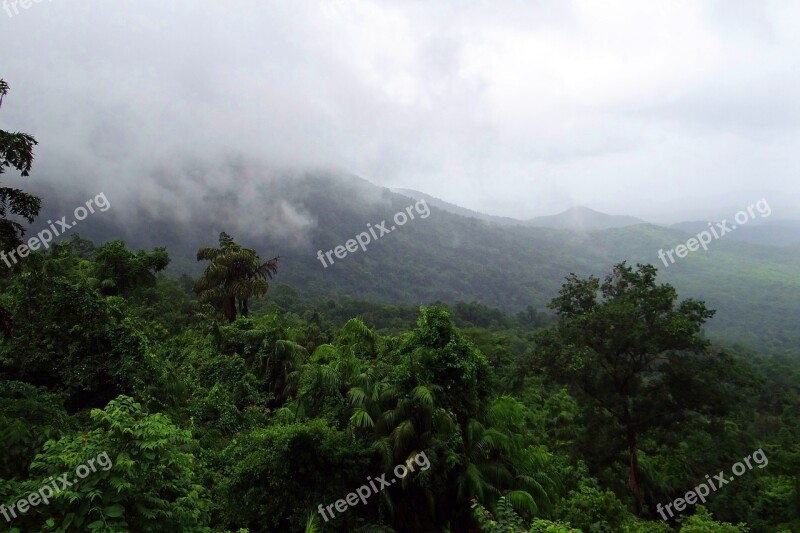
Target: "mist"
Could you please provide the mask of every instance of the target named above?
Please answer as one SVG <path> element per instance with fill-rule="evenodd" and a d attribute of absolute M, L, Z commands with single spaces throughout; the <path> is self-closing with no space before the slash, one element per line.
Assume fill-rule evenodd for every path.
<path fill-rule="evenodd" d="M 800 125 L 799 5 L 788 2 L 677 2 L 655 8 L 630 1 L 602 7 L 592 2 L 504 3 L 501 10 L 491 2 L 395 2 L 356 0 L 280 2 L 137 1 L 51 0 L 23 7 L 4 4 L 0 17 L 3 75 L 13 89 L 4 102 L 0 118 L 5 129 L 32 132 L 40 143 L 32 181 L 44 181 L 62 189 L 107 193 L 125 215 L 168 210 L 177 220 L 186 220 L 202 199 L 233 193 L 243 213 L 260 208 L 246 203 L 275 177 L 315 172 L 354 173 L 382 186 L 416 189 L 476 211 L 522 219 L 556 213 L 576 204 L 662 223 L 728 212 L 767 195 L 779 216 L 797 216 Z M 274 198 L 265 217 L 278 217 L 299 231 L 314 224 L 313 216 L 285 199 Z M 248 227 L 263 218 L 241 222 Z"/>

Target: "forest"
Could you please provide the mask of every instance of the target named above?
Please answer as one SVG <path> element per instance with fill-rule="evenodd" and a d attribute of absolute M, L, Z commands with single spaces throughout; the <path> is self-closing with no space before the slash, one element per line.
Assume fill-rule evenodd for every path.
<path fill-rule="evenodd" d="M 800 525 L 798 494 L 800 367 L 796 361 L 711 345 L 702 336 L 702 324 L 714 314 L 700 301 L 680 300 L 671 286 L 657 283 L 654 267 L 617 265 L 605 280 L 569 278 L 552 304 L 553 315 L 528 310 L 511 316 L 476 303 L 420 307 L 328 302 L 303 309 L 289 290 L 266 301 L 261 312 L 248 313 L 248 300 L 266 292 L 267 280 L 286 265 L 265 262 L 224 234 L 218 247 L 197 252 L 208 260 L 205 274 L 193 281 L 159 274 L 169 260 L 164 250 L 132 251 L 116 240 L 97 246 L 76 236 L 45 253 L 35 253 L 3 279 L 2 299 L 9 329 L 2 345 L 0 420 L 3 428 L 2 501 L 11 503 L 102 452 L 113 460 L 113 468 L 93 474 L 9 523 L 10 531 L 726 531 L 796 531 Z M 759 449 L 770 461 L 666 523 L 655 509 Z M 423 452 L 431 464 L 361 505 L 324 522 L 316 507 L 342 499 L 362 484 Z"/>
<path fill-rule="evenodd" d="M 701 299 L 682 297 L 651 264 L 620 261 L 602 276 L 561 273 L 562 282 L 543 310 L 534 301 L 515 313 L 472 302 L 387 303 L 304 293 L 303 286 L 275 285 L 294 265 L 277 250 L 257 250 L 238 243 L 235 235 L 219 232 L 219 239 L 196 250 L 197 276 L 167 274 L 170 258 L 166 246 L 137 251 L 120 240 L 93 242 L 75 234 L 0 270 L 0 441 L 0 531 L 160 532 L 362 531 L 735 533 L 800 531 L 800 360 L 706 337 L 716 312 Z M 15 187 L 0 188 L 0 238 L 3 250 L 17 249 L 42 206 L 38 197 Z M 11 169 L 29 175 L 36 140 L 27 134 L 0 132 L 0 171 Z M 371 496 L 356 500 L 363 487 Z"/>

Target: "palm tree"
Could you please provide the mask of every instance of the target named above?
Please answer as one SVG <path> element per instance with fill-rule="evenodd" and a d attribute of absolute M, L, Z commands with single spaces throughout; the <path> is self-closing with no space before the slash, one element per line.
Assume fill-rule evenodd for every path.
<path fill-rule="evenodd" d="M 473 498 L 492 509 L 502 496 L 519 513 L 531 518 L 552 506 L 551 496 L 558 488 L 548 452 L 543 448 L 531 445 L 524 433 L 524 406 L 512 397 L 504 396 L 495 399 L 488 407 L 481 420 L 469 419 L 463 427 L 463 455 L 465 462 L 455 481 L 457 501 L 464 502 Z"/>
<path fill-rule="evenodd" d="M 303 346 L 290 340 L 281 339 L 272 344 L 265 338 L 261 349 L 257 354 L 257 375 L 266 381 L 271 404 L 279 406 L 285 404 L 288 398 L 297 392 L 299 374 L 304 362 L 308 357 L 308 352 Z"/>
<path fill-rule="evenodd" d="M 223 232 L 219 236 L 219 248 L 200 248 L 197 253 L 197 261 L 211 261 L 195 284 L 199 303 L 212 305 L 223 313 L 229 322 L 233 322 L 238 314 L 248 316 L 248 298 L 264 295 L 268 289 L 268 281 L 277 271 L 277 264 L 279 256 L 262 263 L 255 250 L 237 245 L 230 236 Z"/>
<path fill-rule="evenodd" d="M 354 429 L 369 433 L 373 448 L 381 459 L 383 469 L 388 472 L 393 466 L 412 460 L 422 451 L 433 454 L 434 442 L 443 442 L 453 437 L 456 426 L 451 413 L 437 405 L 437 393 L 441 393 L 441 387 L 434 384 L 422 384 L 414 386 L 412 390 L 404 390 L 385 377 L 378 380 L 372 371 L 362 372 L 349 390 L 348 395 L 352 409 L 350 424 Z M 393 527 L 400 530 L 425 530 L 424 524 L 431 524 L 437 514 L 437 494 L 426 480 L 432 476 L 427 472 L 418 472 L 403 478 L 401 483 L 380 493 L 381 504 L 391 518 Z M 435 456 L 431 454 L 431 461 L 436 462 Z"/>

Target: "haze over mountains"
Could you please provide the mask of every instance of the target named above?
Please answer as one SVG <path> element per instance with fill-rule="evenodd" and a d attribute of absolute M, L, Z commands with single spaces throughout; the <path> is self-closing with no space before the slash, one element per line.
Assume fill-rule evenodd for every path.
<path fill-rule="evenodd" d="M 682 298 L 700 298 L 719 311 L 709 325 L 709 332 L 775 352 L 796 351 L 800 341 L 796 324 L 800 314 L 800 246 L 788 242 L 797 235 L 788 222 L 783 233 L 772 233 L 776 246 L 752 243 L 735 235 L 771 231 L 767 223 L 739 229 L 711 243 L 707 251 L 699 250 L 667 267 L 658 259 L 658 250 L 674 248 L 708 226 L 690 223 L 677 227 L 656 226 L 631 217 L 615 217 L 586 209 L 573 209 L 562 215 L 519 222 L 479 214 L 421 195 L 400 194 L 353 176 L 318 173 L 285 177 L 262 177 L 244 172 L 248 179 L 237 188 L 217 189 L 187 218 L 173 208 L 130 204 L 130 199 L 108 196 L 113 208 L 86 220 L 73 231 L 99 241 L 122 238 L 131 247 L 149 248 L 166 245 L 172 258 L 171 271 L 198 274 L 201 266 L 194 259 L 197 248 L 215 244 L 219 231 L 226 231 L 265 258 L 280 255 L 280 269 L 272 287 L 287 283 L 303 298 L 316 301 L 341 298 L 416 304 L 435 302 L 475 301 L 507 311 L 520 311 L 529 306 L 543 311 L 569 273 L 605 275 L 616 262 L 651 263 L 658 267 L 660 279 L 674 284 Z M 415 220 L 324 268 L 316 252 L 332 250 L 362 232 L 414 204 L 420 196 L 430 203 L 431 216 Z M 41 220 L 57 219 L 85 199 L 41 189 L 46 208 Z"/>
<path fill-rule="evenodd" d="M 544 227 L 575 230 L 580 231 L 595 230 L 629 226 L 646 222 L 635 217 L 605 214 L 586 207 L 576 206 L 556 215 L 541 216 L 526 220 L 519 220 L 511 218 L 494 216 L 470 210 L 450 203 L 421 192 L 407 189 L 391 189 L 395 192 L 417 199 L 425 199 L 429 204 L 440 208 L 451 213 L 505 225 L 520 225 L 534 227 Z"/>
<path fill-rule="evenodd" d="M 623 215 L 609 215 L 584 206 L 574 206 L 558 214 L 536 217 L 525 220 L 490 215 L 461 207 L 418 191 L 407 189 L 392 189 L 392 191 L 417 199 L 425 199 L 429 204 L 454 214 L 504 225 L 516 225 L 585 231 L 621 228 L 641 224 L 652 223 L 639 218 Z M 757 217 L 730 234 L 729 239 L 759 244 L 786 245 L 800 244 L 800 221 L 789 218 L 771 218 Z M 725 220 L 725 214 L 730 221 L 735 210 L 730 208 L 727 212 L 717 209 L 714 216 L 704 220 L 678 222 L 669 225 L 655 224 L 695 234 L 708 229 L 708 222 Z"/>

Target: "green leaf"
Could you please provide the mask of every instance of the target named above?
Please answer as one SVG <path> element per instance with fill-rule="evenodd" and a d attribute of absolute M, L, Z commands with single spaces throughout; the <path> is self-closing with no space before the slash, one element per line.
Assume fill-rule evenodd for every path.
<path fill-rule="evenodd" d="M 104 514 L 110 517 L 115 518 L 122 516 L 124 513 L 124 507 L 118 504 L 113 505 L 109 506 L 104 509 Z"/>

